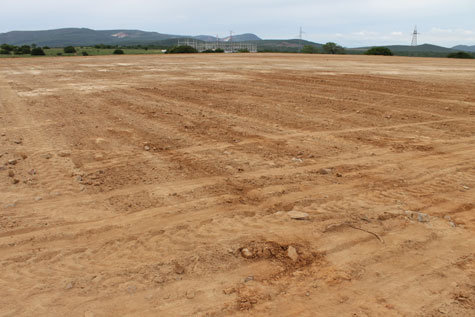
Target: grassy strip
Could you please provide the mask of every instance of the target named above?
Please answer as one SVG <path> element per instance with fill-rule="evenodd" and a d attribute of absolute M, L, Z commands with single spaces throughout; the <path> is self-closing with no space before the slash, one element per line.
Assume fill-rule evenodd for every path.
<path fill-rule="evenodd" d="M 44 49 L 46 56 L 58 56 L 58 52 L 63 56 L 82 56 L 82 52 L 86 52 L 90 56 L 108 55 L 112 55 L 115 49 L 100 49 L 92 47 L 76 47 L 77 53 L 71 54 L 64 53 L 63 48 L 56 48 Z M 154 54 L 162 54 L 162 50 L 158 49 L 147 49 L 149 50 L 142 49 L 122 48 L 122 49 L 126 55 L 136 55 L 145 54 L 149 55 Z M 0 55 L 0 59 L 1 58 L 37 57 L 38 56 L 24 55 L 16 55 L 10 54 L 12 55 Z"/>

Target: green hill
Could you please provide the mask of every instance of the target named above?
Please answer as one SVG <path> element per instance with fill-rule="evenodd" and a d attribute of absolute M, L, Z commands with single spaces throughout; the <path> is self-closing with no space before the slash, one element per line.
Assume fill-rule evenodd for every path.
<path fill-rule="evenodd" d="M 474 52 L 475 52 L 475 45 L 471 46 L 463 45 L 457 45 L 459 46 L 454 46 L 452 49 L 459 51 Z"/>
<path fill-rule="evenodd" d="M 424 44 L 416 46 L 402 45 L 391 45 L 383 46 L 388 48 L 397 56 L 408 56 L 441 57 L 445 57 L 450 53 L 455 52 L 455 50 L 448 48 L 430 44 Z M 371 47 L 362 47 L 358 48 L 351 48 L 347 49 L 349 54 L 362 54 Z"/>
<path fill-rule="evenodd" d="M 299 52 L 301 47 L 301 46 L 310 45 L 316 47 L 321 50 L 323 44 L 315 43 L 310 41 L 295 39 L 288 40 L 269 40 L 251 41 L 258 45 L 258 51 L 269 52 Z"/>
<path fill-rule="evenodd" d="M 68 28 L 42 31 L 16 31 L 0 34 L 0 43 L 7 43 L 13 45 L 21 45 L 36 44 L 40 46 L 60 47 L 69 46 L 88 46 L 97 44 L 118 45 L 141 44 L 157 41 L 176 36 L 151 32 L 147 32 L 136 30 L 116 30 L 98 31 L 85 28 Z"/>
<path fill-rule="evenodd" d="M 121 29 L 115 30 L 95 30 L 84 28 L 63 28 L 63 29 L 36 31 L 14 31 L 6 33 L 0 33 L 0 44 L 5 43 L 18 46 L 36 44 L 39 46 L 62 47 L 69 46 L 92 46 L 98 44 L 126 46 L 133 45 L 143 45 L 156 44 L 161 41 L 174 38 L 182 38 L 186 36 L 178 35 L 165 34 L 154 32 L 148 32 L 137 30 L 125 30 Z M 233 41 L 240 41 L 259 40 L 259 37 L 253 34 L 243 34 L 233 36 Z M 196 36 L 198 37 L 188 36 L 195 39 L 216 39 L 211 36 Z"/>

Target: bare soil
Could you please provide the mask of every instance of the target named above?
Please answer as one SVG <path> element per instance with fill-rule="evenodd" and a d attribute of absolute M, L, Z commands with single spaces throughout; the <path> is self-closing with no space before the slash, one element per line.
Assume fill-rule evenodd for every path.
<path fill-rule="evenodd" d="M 452 316 L 475 316 L 475 63 L 461 60 L 388 57 L 260 54 L 204 55 L 181 56 L 115 56 L 0 60 L 0 316 Z"/>

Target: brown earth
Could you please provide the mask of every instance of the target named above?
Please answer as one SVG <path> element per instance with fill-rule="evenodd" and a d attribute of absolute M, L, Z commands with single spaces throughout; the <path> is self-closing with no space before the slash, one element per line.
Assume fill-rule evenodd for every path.
<path fill-rule="evenodd" d="M 0 316 L 399 316 L 475 316 L 475 65 L 474 61 L 389 57 L 260 54 L 181 56 L 144 56 L 0 59 Z M 307 213 L 304 220 L 290 219 L 295 212 Z"/>

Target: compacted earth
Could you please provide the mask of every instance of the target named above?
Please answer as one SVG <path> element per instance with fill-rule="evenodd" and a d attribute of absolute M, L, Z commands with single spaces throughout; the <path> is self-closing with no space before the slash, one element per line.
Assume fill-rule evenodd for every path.
<path fill-rule="evenodd" d="M 421 58 L 276 54 L 199 54 L 183 55 L 24 58 L 0 60 L 0 316 L 459 316 L 475 316 L 475 63 L 471 61 Z"/>

